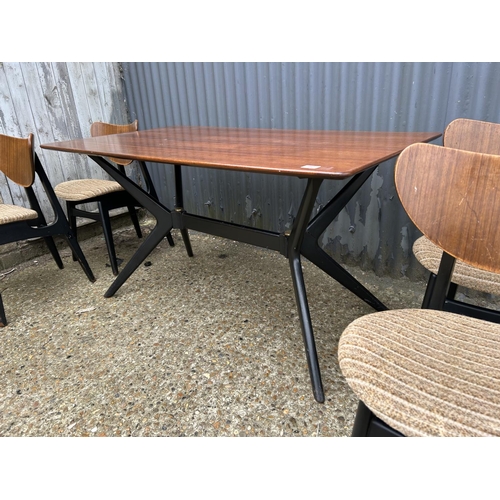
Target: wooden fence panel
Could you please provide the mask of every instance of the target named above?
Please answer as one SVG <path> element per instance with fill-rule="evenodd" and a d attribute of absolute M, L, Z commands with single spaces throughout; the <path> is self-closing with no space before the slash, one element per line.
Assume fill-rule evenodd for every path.
<path fill-rule="evenodd" d="M 101 169 L 85 156 L 42 150 L 39 146 L 43 143 L 89 136 L 91 122 L 100 121 L 126 124 L 129 120 L 125 101 L 121 68 L 119 63 L 37 62 L 0 62 L 0 133 L 24 138 L 30 133 L 34 134 L 35 148 L 45 166 L 49 179 L 54 186 L 61 181 L 91 177 L 98 178 L 109 178 Z M 0 196 L 3 203 L 28 204 L 23 190 L 9 181 L 2 175 L 0 179 Z M 45 196 L 42 196 L 42 208 L 48 219 L 52 220 L 52 211 Z M 35 188 L 38 193 L 41 189 L 37 182 Z"/>

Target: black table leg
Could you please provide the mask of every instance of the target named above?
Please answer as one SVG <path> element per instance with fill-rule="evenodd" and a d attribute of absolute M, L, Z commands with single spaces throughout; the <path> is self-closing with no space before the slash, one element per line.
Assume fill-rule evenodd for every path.
<path fill-rule="evenodd" d="M 354 176 L 326 206 L 322 211 L 309 222 L 322 179 L 309 179 L 293 226 L 289 235 L 267 232 L 262 237 L 266 247 L 277 249 L 288 258 L 289 262 L 308 366 L 314 396 L 317 402 L 324 402 L 324 395 L 301 262 L 301 254 L 377 310 L 388 309 L 331 257 L 319 247 L 318 241 L 321 235 L 374 170 L 374 168 Z M 174 226 L 180 228 L 186 247 L 188 255 L 193 256 L 185 221 L 211 234 L 218 234 L 224 232 L 224 236 L 247 242 L 250 229 L 231 224 L 211 221 L 185 214 L 182 205 L 182 189 L 180 165 L 175 165 L 176 181 L 176 209 L 173 213 L 142 189 L 103 158 L 91 156 L 108 174 L 118 182 L 145 208 L 156 218 L 157 224 L 149 235 L 117 277 L 105 294 L 105 298 L 112 296 L 162 240 Z M 282 247 L 280 241 L 285 242 Z"/>
<path fill-rule="evenodd" d="M 181 165 L 174 165 L 175 185 L 176 198 L 175 199 L 175 211 L 183 213 L 184 211 L 183 203 L 183 199 L 182 176 Z M 182 223 L 180 230 L 187 253 L 189 257 L 193 257 L 193 253 L 191 245 L 187 228 Z"/>
<path fill-rule="evenodd" d="M 375 167 L 356 175 L 344 186 L 309 224 L 305 233 L 301 251 L 302 255 L 321 269 L 376 310 L 379 311 L 385 310 L 388 308 L 359 282 L 355 278 L 320 247 L 318 241 L 322 234 L 338 215 L 348 202 L 370 176 L 376 167 Z"/>
<path fill-rule="evenodd" d="M 114 179 L 118 182 L 145 208 L 155 217 L 157 224 L 130 260 L 122 270 L 106 292 L 104 296 L 109 297 L 113 296 L 122 285 L 156 247 L 167 235 L 173 227 L 171 211 L 162 205 L 121 172 L 102 157 L 89 156 L 99 165 Z"/>
<path fill-rule="evenodd" d="M 371 306 L 377 310 L 387 310 L 386 306 L 380 301 L 330 256 L 319 247 L 318 241 L 321 235 L 336 217 L 371 174 L 376 166 L 353 177 L 312 221 L 308 224 L 321 183 L 321 179 L 309 179 L 291 232 L 288 238 L 287 256 L 289 260 L 295 295 L 306 353 L 311 382 L 315 399 L 321 403 L 325 401 L 310 314 L 300 258 L 301 254 Z"/>
<path fill-rule="evenodd" d="M 314 396 L 316 400 L 321 403 L 325 401 L 319 365 L 308 304 L 300 257 L 301 251 L 301 246 L 307 226 L 322 180 L 320 179 L 309 179 L 304 195 L 288 240 L 288 258 L 290 266 L 294 289 L 301 327 L 310 377 Z"/>
<path fill-rule="evenodd" d="M 145 240 L 134 254 L 129 261 L 116 278 L 104 295 L 107 298 L 113 296 L 122 285 L 166 236 L 172 228 L 172 223 L 167 221 L 163 222 L 158 221 L 156 225 Z"/>

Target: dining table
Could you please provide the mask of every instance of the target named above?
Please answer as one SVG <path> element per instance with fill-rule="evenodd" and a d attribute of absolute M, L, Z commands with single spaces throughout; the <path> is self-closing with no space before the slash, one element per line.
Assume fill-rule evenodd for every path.
<path fill-rule="evenodd" d="M 189 256 L 193 255 L 188 229 L 276 251 L 288 259 L 313 394 L 316 401 L 323 403 L 325 398 L 301 261 L 302 256 L 318 267 L 377 311 L 386 310 L 386 306 L 357 280 L 320 245 L 320 237 L 373 172 L 381 163 L 396 157 L 408 146 L 414 143 L 429 142 L 441 136 L 440 132 L 302 130 L 192 126 L 171 126 L 126 133 L 61 141 L 40 145 L 43 149 L 87 155 L 126 190 L 155 218 L 156 224 L 105 293 L 105 297 L 112 297 L 124 283 L 172 229 L 179 229 Z M 184 208 L 182 166 L 248 172 L 263 175 L 291 176 L 307 180 L 291 229 L 279 232 L 212 218 L 189 212 Z M 171 207 L 167 206 L 145 190 L 141 185 L 119 170 L 109 158 L 122 158 L 158 164 L 174 170 L 175 197 Z M 345 181 L 328 202 L 318 209 L 313 211 L 320 187 L 324 181 Z M 332 307 L 335 307 L 335 297 L 331 297 Z"/>

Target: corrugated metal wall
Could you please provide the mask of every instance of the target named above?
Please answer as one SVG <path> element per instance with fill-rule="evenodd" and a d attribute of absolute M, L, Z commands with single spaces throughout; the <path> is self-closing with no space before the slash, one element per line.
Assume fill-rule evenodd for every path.
<path fill-rule="evenodd" d="M 91 122 L 97 120 L 122 123 L 138 117 L 141 128 L 176 125 L 358 130 L 442 130 L 453 118 L 464 117 L 500 122 L 500 63 L 122 63 L 7 63 L 0 63 L 0 133 L 25 137 L 33 131 L 36 146 L 53 184 L 69 179 L 104 176 L 103 171 L 85 157 L 41 150 L 40 143 L 88 136 Z M 346 261 L 356 262 L 381 274 L 419 276 L 422 270 L 411 256 L 411 245 L 418 234 L 400 206 L 393 184 L 393 160 L 383 164 L 323 236 L 323 248 Z M 186 208 L 193 212 L 273 230 L 284 230 L 292 224 L 304 186 L 304 180 L 185 167 Z M 164 202 L 171 206 L 174 198 L 172 168 L 154 165 L 153 175 Z M 23 191 L 1 179 L 0 196 L 5 203 L 23 201 Z M 321 189 L 317 202 L 319 207 L 341 186 L 330 180 Z M 129 109 L 125 105 L 124 82 Z M 45 203 L 43 209 L 51 216 Z"/>
<path fill-rule="evenodd" d="M 0 66 L 0 133 L 20 137 L 27 137 L 30 132 L 34 134 L 35 147 L 53 185 L 63 181 L 87 177 L 108 178 L 101 168 L 85 156 L 42 150 L 39 145 L 44 143 L 90 136 L 90 126 L 93 121 L 102 121 L 120 123 L 126 123 L 129 119 L 124 96 L 123 84 L 119 63 L 30 63 L 2 62 Z M 4 175 L 0 172 L 0 195 L 4 203 L 18 203 L 27 205 L 24 190 L 13 183 L 7 181 Z M 52 211 L 38 181 L 34 188 L 41 196 L 43 209 L 48 219 L 52 219 Z"/>
<path fill-rule="evenodd" d="M 500 122 L 500 63 L 123 63 L 123 70 L 127 99 L 132 119 L 138 118 L 141 128 L 178 125 L 312 129 L 418 131 L 442 131 L 452 119 L 464 117 Z M 393 176 L 394 161 L 389 161 L 379 167 L 373 176 L 323 236 L 324 249 L 345 261 L 355 262 L 380 274 L 422 276 L 422 270 L 411 255 L 411 245 L 418 234 L 402 209 L 394 189 Z M 304 188 L 304 180 L 184 167 L 185 205 L 188 211 L 273 230 L 283 230 L 291 224 Z M 154 176 L 164 202 L 171 206 L 174 198 L 172 167 L 154 165 Z M 339 184 L 329 180 L 321 189 L 317 201 L 318 207 L 339 189 Z"/>

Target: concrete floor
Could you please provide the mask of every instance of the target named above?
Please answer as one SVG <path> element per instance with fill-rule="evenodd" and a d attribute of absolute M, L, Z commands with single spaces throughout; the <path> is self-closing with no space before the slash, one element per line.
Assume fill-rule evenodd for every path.
<path fill-rule="evenodd" d="M 112 298 L 102 296 L 113 280 L 103 238 L 97 235 L 81 244 L 98 281 L 90 283 L 65 246 L 62 252 L 65 269 L 59 270 L 48 255 L 1 273 L 0 287 L 9 324 L 1 330 L 0 358 L 0 436 L 350 436 L 357 400 L 342 377 L 337 360 L 337 343 L 344 326 L 356 318 L 373 310 L 307 261 L 303 265 L 326 398 L 325 404 L 316 403 L 312 394 L 287 260 L 274 252 L 202 234 L 190 233 L 195 257 L 187 257 L 179 232 L 172 232 L 177 245 L 171 249 L 165 240 Z M 391 308 L 419 307 L 426 283 L 378 277 L 350 267 L 352 273 Z M 130 228 L 116 230 L 117 255 L 127 261 L 140 243 Z"/>

